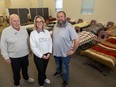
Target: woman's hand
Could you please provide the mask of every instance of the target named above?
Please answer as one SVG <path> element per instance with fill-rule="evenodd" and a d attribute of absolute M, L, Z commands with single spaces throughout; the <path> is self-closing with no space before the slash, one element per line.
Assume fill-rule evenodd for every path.
<path fill-rule="evenodd" d="M 9 59 L 4 60 L 7 62 L 5 63 L 11 64 L 11 60 Z"/>

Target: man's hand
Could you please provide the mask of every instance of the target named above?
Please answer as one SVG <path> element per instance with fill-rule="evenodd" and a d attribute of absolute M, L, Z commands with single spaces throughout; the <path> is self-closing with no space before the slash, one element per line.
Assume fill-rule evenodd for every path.
<path fill-rule="evenodd" d="M 71 50 L 67 52 L 67 54 L 68 56 L 74 54 L 75 51 L 72 49 Z"/>

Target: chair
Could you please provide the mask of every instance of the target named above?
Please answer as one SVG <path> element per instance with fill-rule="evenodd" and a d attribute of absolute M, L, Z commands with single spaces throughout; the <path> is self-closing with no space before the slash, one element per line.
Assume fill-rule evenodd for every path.
<path fill-rule="evenodd" d="M 106 40 L 108 37 L 108 33 L 106 31 L 102 30 L 100 30 L 98 34 L 98 36 L 97 41 L 100 42 Z"/>
<path fill-rule="evenodd" d="M 75 29 L 78 34 L 81 30 L 80 29 L 80 28 L 81 27 L 76 26 Z"/>
<path fill-rule="evenodd" d="M 83 21 L 83 19 L 78 19 L 78 22 L 76 23 L 82 23 Z"/>
<path fill-rule="evenodd" d="M 72 21 L 70 17 L 67 17 L 66 20 L 73 25 L 74 23 L 75 25 L 75 21 Z"/>
<path fill-rule="evenodd" d="M 69 21 L 72 19 L 69 17 L 66 18 L 68 22 Z"/>
<path fill-rule="evenodd" d="M 90 25 L 91 27 L 91 25 L 95 25 L 97 23 L 96 20 L 91 20 Z"/>
<path fill-rule="evenodd" d="M 114 26 L 114 22 L 110 22 L 112 21 L 108 22 L 105 28 L 105 30 L 107 30 L 113 27 Z"/>

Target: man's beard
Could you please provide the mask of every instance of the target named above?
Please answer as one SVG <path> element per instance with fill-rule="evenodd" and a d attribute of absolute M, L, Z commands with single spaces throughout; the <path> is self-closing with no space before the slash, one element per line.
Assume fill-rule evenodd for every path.
<path fill-rule="evenodd" d="M 65 27 L 66 23 L 66 21 L 59 21 L 57 22 L 58 26 L 59 27 Z"/>

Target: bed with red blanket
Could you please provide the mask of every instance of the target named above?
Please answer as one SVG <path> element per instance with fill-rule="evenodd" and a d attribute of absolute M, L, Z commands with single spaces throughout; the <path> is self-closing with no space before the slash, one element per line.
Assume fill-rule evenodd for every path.
<path fill-rule="evenodd" d="M 101 63 L 106 65 L 107 66 L 112 69 L 114 69 L 116 65 L 116 37 L 109 37 L 107 40 L 100 42 L 96 45 L 94 46 L 93 47 L 81 52 L 81 55 L 89 56 L 88 57 L 93 59 Z"/>

